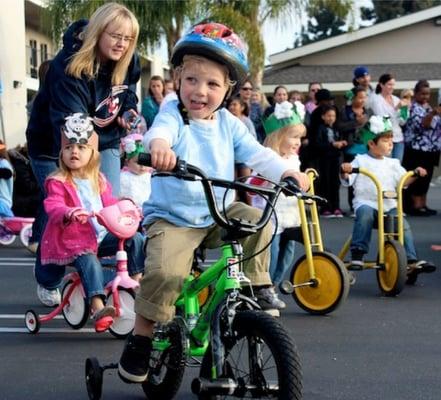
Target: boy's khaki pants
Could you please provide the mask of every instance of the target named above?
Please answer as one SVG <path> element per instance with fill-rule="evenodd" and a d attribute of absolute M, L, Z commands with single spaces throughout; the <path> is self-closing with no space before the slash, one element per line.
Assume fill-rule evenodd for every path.
<path fill-rule="evenodd" d="M 179 227 L 163 220 L 159 220 L 148 226 L 147 233 L 145 272 L 135 304 L 135 312 L 147 319 L 158 322 L 167 322 L 173 318 L 175 311 L 174 304 L 182 288 L 184 279 L 189 275 L 191 268 L 195 249 L 201 244 L 208 248 L 219 248 L 223 243 L 220 238 L 221 228 L 215 224 L 206 228 L 197 228 Z M 271 281 L 268 271 L 269 263 L 269 248 L 244 263 L 244 273 L 252 282 L 254 286 L 270 285 Z M 260 251 L 270 242 L 272 233 L 272 226 L 269 222 L 262 230 L 241 240 L 245 257 L 252 255 Z M 242 203 L 233 203 L 227 211 L 228 218 L 235 217 L 255 222 L 261 217 L 261 211 Z"/>

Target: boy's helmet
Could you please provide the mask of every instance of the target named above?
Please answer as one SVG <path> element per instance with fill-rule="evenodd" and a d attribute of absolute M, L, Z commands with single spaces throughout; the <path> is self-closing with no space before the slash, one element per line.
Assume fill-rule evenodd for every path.
<path fill-rule="evenodd" d="M 184 55 L 199 55 L 213 60 L 227 67 L 230 79 L 236 82 L 233 92 L 239 88 L 245 80 L 249 71 L 245 46 L 239 37 L 229 28 L 224 25 L 217 23 L 205 23 L 196 25 L 177 42 L 173 50 L 171 58 L 171 64 L 175 67 L 181 65 Z"/>

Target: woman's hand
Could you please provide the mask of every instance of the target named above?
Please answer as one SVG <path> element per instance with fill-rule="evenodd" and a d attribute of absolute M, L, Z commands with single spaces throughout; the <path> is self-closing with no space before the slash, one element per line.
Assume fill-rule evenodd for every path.
<path fill-rule="evenodd" d="M 127 131 L 131 129 L 129 118 L 118 117 L 117 120 L 118 124 Z M 126 112 L 132 114 L 134 118 L 138 115 L 138 114 L 136 110 L 131 109 Z"/>
<path fill-rule="evenodd" d="M 158 138 L 151 140 L 150 145 L 150 151 L 151 157 L 152 167 L 160 171 L 172 171 L 176 164 L 176 155 L 170 147 L 170 146 L 166 140 Z"/>

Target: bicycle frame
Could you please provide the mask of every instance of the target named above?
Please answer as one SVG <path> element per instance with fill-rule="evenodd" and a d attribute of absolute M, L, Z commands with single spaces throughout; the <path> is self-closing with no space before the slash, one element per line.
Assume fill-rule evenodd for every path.
<path fill-rule="evenodd" d="M 212 264 L 197 277 L 191 275 L 186 278 L 184 282 L 183 288 L 175 304 L 177 310 L 181 311 L 187 326 L 188 332 L 191 338 L 188 353 L 189 356 L 203 356 L 209 343 L 210 324 L 218 306 L 225 299 L 225 294 L 231 291 L 240 289 L 241 285 L 241 280 L 246 280 L 242 272 L 242 261 L 243 255 L 241 245 L 236 242 L 224 244 L 221 248 L 222 253 L 220 258 Z M 215 286 L 206 303 L 201 310 L 199 302 L 198 294 L 215 282 Z M 162 351 L 166 349 L 170 344 L 168 340 L 156 339 L 153 344 L 154 349 Z"/>

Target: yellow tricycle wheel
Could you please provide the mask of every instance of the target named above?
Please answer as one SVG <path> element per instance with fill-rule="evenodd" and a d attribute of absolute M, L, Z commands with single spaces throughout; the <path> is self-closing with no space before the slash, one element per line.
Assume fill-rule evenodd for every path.
<path fill-rule="evenodd" d="M 315 278 L 314 285 L 297 287 L 295 286 L 312 281 L 308 266 L 308 262 L 305 255 L 298 260 L 293 267 L 290 279 L 295 288 L 292 295 L 297 304 L 303 309 L 311 314 L 320 315 L 328 314 L 340 306 L 345 300 L 348 294 L 350 285 L 346 269 L 342 261 L 332 253 L 324 252 L 313 253 L 313 265 L 315 273 Z"/>
<path fill-rule="evenodd" d="M 403 289 L 405 284 L 407 271 L 407 259 L 404 247 L 399 242 L 394 240 L 390 240 L 385 243 L 384 248 L 384 269 L 377 270 L 377 279 L 380 289 L 385 296 L 397 296 Z"/>

